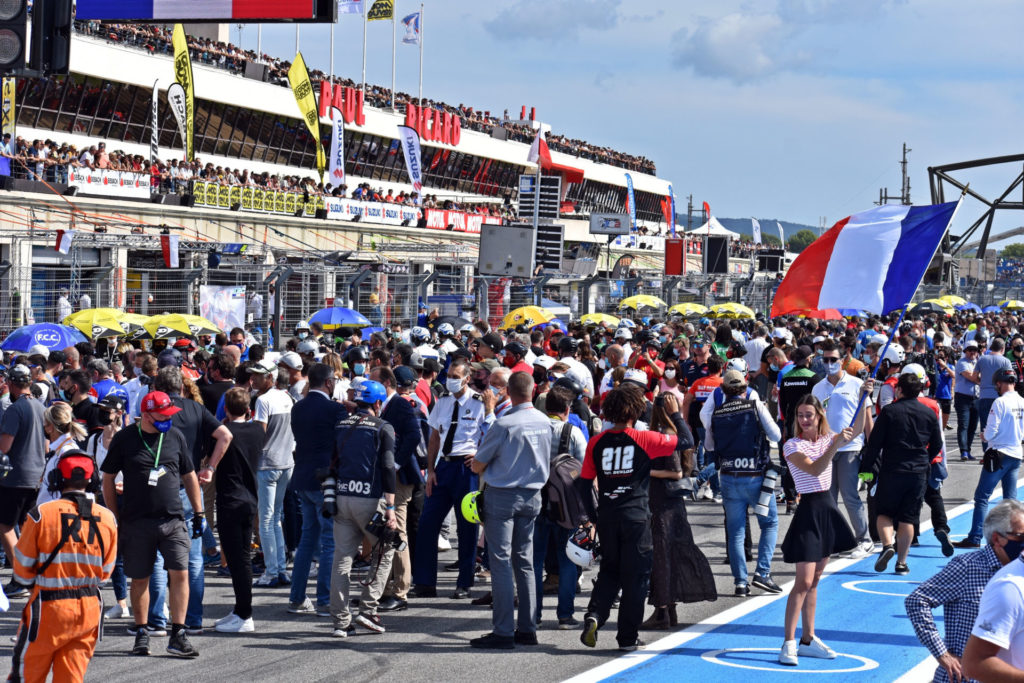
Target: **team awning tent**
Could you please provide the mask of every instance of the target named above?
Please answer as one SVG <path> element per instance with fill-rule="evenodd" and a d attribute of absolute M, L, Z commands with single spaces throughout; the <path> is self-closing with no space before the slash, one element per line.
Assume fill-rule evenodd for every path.
<path fill-rule="evenodd" d="M 728 237 L 736 240 L 742 236 L 738 233 L 726 229 L 713 215 L 705 224 L 688 232 L 687 234 L 697 237 L 705 235 Z"/>

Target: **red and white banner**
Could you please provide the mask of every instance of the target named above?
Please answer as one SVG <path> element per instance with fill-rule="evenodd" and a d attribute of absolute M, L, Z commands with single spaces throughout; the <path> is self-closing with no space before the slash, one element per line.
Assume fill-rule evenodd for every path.
<path fill-rule="evenodd" d="M 151 176 L 147 173 L 141 173 L 96 169 L 69 167 L 68 172 L 68 186 L 78 188 L 78 194 L 125 198 L 149 199 L 151 192 Z"/>
<path fill-rule="evenodd" d="M 451 210 L 433 209 L 426 209 L 426 228 L 441 230 L 447 230 L 450 224 L 454 232 L 460 232 L 476 234 L 480 234 L 482 224 L 501 224 L 501 218 L 497 217 L 474 214 Z"/>
<path fill-rule="evenodd" d="M 55 250 L 63 254 L 69 254 L 74 236 L 74 231 L 68 230 L 57 230 L 56 235 L 56 239 Z"/>
<path fill-rule="evenodd" d="M 179 259 L 179 235 L 161 235 L 160 240 L 164 263 L 167 268 L 177 268 L 180 266 Z"/>

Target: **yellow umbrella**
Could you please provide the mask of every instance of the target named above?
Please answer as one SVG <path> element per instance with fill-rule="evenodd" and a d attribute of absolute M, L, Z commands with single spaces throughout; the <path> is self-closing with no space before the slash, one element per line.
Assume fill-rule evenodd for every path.
<path fill-rule="evenodd" d="M 74 327 L 91 339 L 115 337 L 123 336 L 126 332 L 120 321 L 121 314 L 117 309 L 107 308 L 93 308 L 78 311 L 68 316 L 63 320 L 63 324 Z"/>
<path fill-rule="evenodd" d="M 513 328 L 519 325 L 530 327 L 551 321 L 556 316 L 542 307 L 536 306 L 525 306 L 516 309 L 507 314 L 504 318 L 501 327 L 503 329 Z"/>
<path fill-rule="evenodd" d="M 688 302 L 674 305 L 668 309 L 668 313 L 674 313 L 685 316 L 696 315 L 702 315 L 708 312 L 707 307 L 696 303 Z"/>
<path fill-rule="evenodd" d="M 151 339 L 149 332 L 145 329 L 144 324 L 150 320 L 151 316 L 133 313 L 122 313 L 120 317 L 120 321 L 125 330 L 125 335 L 129 340 L 146 339 Z"/>
<path fill-rule="evenodd" d="M 999 306 L 1006 310 L 1017 310 L 1024 309 L 1024 301 L 1016 300 L 1005 300 L 1000 302 Z"/>
<path fill-rule="evenodd" d="M 948 304 L 947 308 L 953 308 L 958 305 L 963 305 L 969 303 L 965 299 L 959 296 L 955 295 L 944 295 L 936 300 L 939 301 L 944 302 Z"/>
<path fill-rule="evenodd" d="M 627 308 L 638 309 L 642 307 L 661 308 L 668 306 L 665 302 L 659 298 L 651 295 L 636 295 L 622 300 L 619 304 L 619 308 Z"/>
<path fill-rule="evenodd" d="M 722 304 L 718 304 L 711 307 L 708 312 L 711 316 L 729 318 L 754 318 L 755 314 L 751 309 L 741 304 L 731 302 Z"/>
<path fill-rule="evenodd" d="M 581 322 L 586 325 L 599 325 L 603 323 L 614 326 L 618 326 L 620 319 L 608 314 L 600 313 L 592 313 L 581 316 Z"/>
<path fill-rule="evenodd" d="M 218 334 L 221 330 L 215 325 L 201 316 L 174 313 L 154 316 L 143 324 L 143 326 L 152 339 L 166 339 L 196 336 L 203 334 Z"/>

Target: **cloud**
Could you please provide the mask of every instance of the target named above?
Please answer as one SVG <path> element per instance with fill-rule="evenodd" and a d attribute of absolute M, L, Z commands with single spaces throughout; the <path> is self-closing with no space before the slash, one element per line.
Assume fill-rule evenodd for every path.
<path fill-rule="evenodd" d="M 619 21 L 618 10 L 621 0 L 524 0 L 502 10 L 491 20 L 484 23 L 485 29 L 496 39 L 510 41 L 536 40 L 543 42 L 561 42 L 578 40 L 581 30 L 607 31 L 616 27 Z"/>
<path fill-rule="evenodd" d="M 727 79 L 742 83 L 763 79 L 799 63 L 802 58 L 798 55 L 790 54 L 787 48 L 791 32 L 776 13 L 756 14 L 732 13 L 716 19 L 701 18 L 693 30 L 681 29 L 673 35 L 673 64 L 681 68 L 691 68 L 699 76 Z"/>

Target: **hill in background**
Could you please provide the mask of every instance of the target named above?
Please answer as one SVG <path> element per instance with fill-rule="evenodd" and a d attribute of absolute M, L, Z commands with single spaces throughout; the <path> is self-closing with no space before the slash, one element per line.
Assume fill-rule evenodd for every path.
<path fill-rule="evenodd" d="M 817 235 L 819 231 L 818 227 L 804 224 L 800 224 L 773 218 L 757 218 L 761 226 L 762 235 L 770 235 L 778 238 L 778 230 L 775 222 L 781 223 L 787 241 L 800 230 L 807 229 Z M 747 236 L 752 236 L 752 226 L 750 218 L 726 218 L 716 217 L 726 229 Z M 677 227 L 685 229 L 686 215 L 677 215 Z M 698 227 L 701 223 L 697 214 L 694 220 L 694 227 Z"/>

